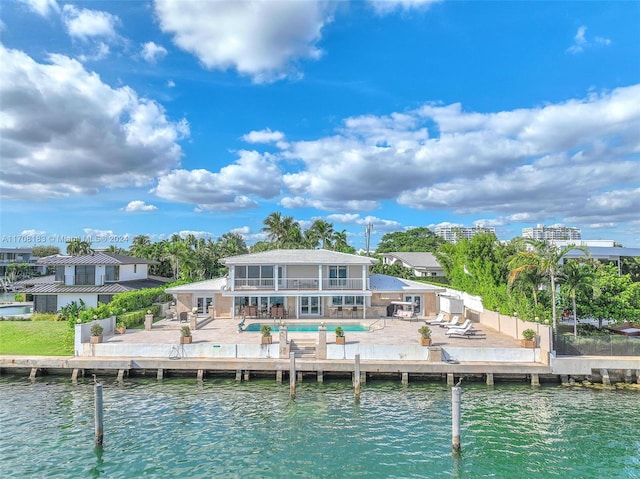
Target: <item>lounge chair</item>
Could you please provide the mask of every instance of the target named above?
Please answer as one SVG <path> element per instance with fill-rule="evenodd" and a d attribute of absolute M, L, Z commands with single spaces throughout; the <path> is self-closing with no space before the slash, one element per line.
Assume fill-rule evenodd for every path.
<path fill-rule="evenodd" d="M 448 325 L 444 325 L 445 328 L 450 329 L 463 329 L 472 324 L 470 319 L 466 319 L 462 324 Z"/>
<path fill-rule="evenodd" d="M 449 337 L 469 337 L 477 332 L 473 329 L 470 323 L 467 327 L 463 328 L 452 328 L 447 330 L 445 334 Z"/>
<path fill-rule="evenodd" d="M 454 315 L 450 321 L 441 323 L 438 323 L 439 326 L 446 328 L 453 326 L 459 326 L 459 322 L 460 316 L 458 315 Z"/>
<path fill-rule="evenodd" d="M 434 325 L 439 324 L 443 324 L 444 322 L 444 313 L 439 313 L 436 317 L 436 318 L 429 320 L 425 320 L 425 323 L 428 324 Z"/>

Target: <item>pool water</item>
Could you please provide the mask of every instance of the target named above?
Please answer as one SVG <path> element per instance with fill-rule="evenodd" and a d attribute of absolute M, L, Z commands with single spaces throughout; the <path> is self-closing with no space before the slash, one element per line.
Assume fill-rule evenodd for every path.
<path fill-rule="evenodd" d="M 336 327 L 340 326 L 346 332 L 366 332 L 370 329 L 367 325 L 359 324 L 342 324 L 336 323 L 330 324 L 326 323 L 325 326 L 328 332 L 334 332 Z M 288 332 L 317 332 L 320 325 L 317 323 L 287 323 Z M 270 326 L 272 332 L 279 332 L 279 324 L 265 323 L 253 323 L 248 325 L 244 329 L 244 331 L 251 332 L 260 332 L 263 324 Z"/>
<path fill-rule="evenodd" d="M 32 313 L 32 308 L 29 306 L 0 306 L 0 316 L 10 316 L 30 314 Z"/>

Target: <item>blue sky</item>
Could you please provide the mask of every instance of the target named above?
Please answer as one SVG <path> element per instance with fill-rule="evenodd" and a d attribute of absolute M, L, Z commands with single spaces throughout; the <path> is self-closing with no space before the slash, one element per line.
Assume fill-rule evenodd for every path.
<path fill-rule="evenodd" d="M 427 2 L 415 0 L 372 2 L 255 1 L 251 2 L 192 1 L 62 2 L 54 0 L 3 1 L 0 11 L 0 80 L 1 230 L 3 247 L 62 243 L 72 235 L 92 239 L 95 247 L 128 246 L 127 240 L 144 233 L 156 240 L 189 232 L 214 239 L 230 230 L 241 233 L 249 244 L 261 239 L 262 220 L 274 210 L 295 217 L 304 227 L 318 217 L 332 222 L 337 230 L 346 229 L 351 245 L 363 249 L 365 224 L 373 224 L 372 245 L 385 233 L 418 226 L 457 225 L 493 225 L 501 240 L 520 235 L 522 228 L 542 223 L 581 227 L 584 239 L 613 239 L 627 246 L 640 246 L 640 2 Z"/>

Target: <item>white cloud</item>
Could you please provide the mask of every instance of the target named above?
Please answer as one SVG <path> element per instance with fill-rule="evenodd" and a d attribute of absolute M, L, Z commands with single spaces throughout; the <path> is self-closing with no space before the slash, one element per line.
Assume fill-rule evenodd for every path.
<path fill-rule="evenodd" d="M 156 206 L 148 204 L 141 200 L 134 200 L 129 202 L 127 206 L 123 208 L 123 211 L 128 212 L 146 212 L 155 211 L 158 209 Z"/>
<path fill-rule="evenodd" d="M 208 239 L 212 239 L 216 236 L 213 233 L 204 231 L 182 230 L 180 231 L 172 234 L 176 234 L 179 236 L 184 239 L 185 238 L 190 235 L 194 236 L 196 238 L 201 239 L 199 238 Z"/>
<path fill-rule="evenodd" d="M 433 4 L 442 0 L 369 0 L 370 4 L 378 14 L 385 15 L 393 12 L 396 10 L 406 10 L 404 11 L 428 8 Z"/>
<path fill-rule="evenodd" d="M 157 186 L 154 191 L 159 197 L 175 201 L 195 204 L 203 210 L 232 210 L 252 208 L 257 207 L 257 202 L 249 196 L 270 199 L 280 194 L 281 172 L 271 156 L 267 154 L 261 155 L 256 152 L 243 150 L 239 152 L 239 159 L 233 164 L 223 167 L 218 174 L 202 169 L 189 171 L 185 170 L 176 170 L 160 178 Z"/>
<path fill-rule="evenodd" d="M 498 213 L 504 216 L 556 217 L 583 211 L 591 192 L 617 192 L 640 182 L 640 170 L 636 167 L 639 149 L 637 133 L 640 129 L 640 84 L 599 94 L 591 93 L 588 97 L 526 109 L 488 113 L 465 112 L 459 104 L 439 106 L 428 104 L 411 111 L 379 117 L 369 115 L 344 120 L 342 128 L 334 135 L 306 141 L 291 142 L 280 156 L 301 167 L 284 173 L 285 195 L 278 204 L 288 208 L 312 207 L 349 213 L 374 209 L 382 200 L 395 199 L 401 204 L 418 209 L 451 209 L 466 213 Z M 622 211 L 615 214 L 623 219 Z"/>
<path fill-rule="evenodd" d="M 243 135 L 242 139 L 246 142 L 251 143 L 266 143 L 281 142 L 284 138 L 284 133 L 277 131 L 273 131 L 267 128 L 263 130 L 257 131 L 251 131 L 250 133 Z"/>
<path fill-rule="evenodd" d="M 172 88 L 176 86 L 175 82 L 171 80 L 168 80 L 167 83 L 167 87 Z"/>
<path fill-rule="evenodd" d="M 29 6 L 31 10 L 44 17 L 48 17 L 52 13 L 58 13 L 60 10 L 60 8 L 55 0 L 20 0 Z"/>
<path fill-rule="evenodd" d="M 135 91 L 126 86 L 116 89 L 102 82 L 97 74 L 86 70 L 79 62 L 62 55 L 51 55 L 48 64 L 39 64 L 23 52 L 6 49 L 0 44 L 0 100 L 3 106 L 2 121 L 0 125 L 0 147 L 3 157 L 2 176 L 0 183 L 3 197 L 33 199 L 33 192 L 37 191 L 40 198 L 63 197 L 80 194 L 95 194 L 102 188 L 149 184 L 157 175 L 178 166 L 182 152 L 177 141 L 189 134 L 188 124 L 184 120 L 176 123 L 169 121 L 162 106 L 152 100 L 138 97 Z"/>
<path fill-rule="evenodd" d="M 68 34 L 72 37 L 84 40 L 95 37 L 116 38 L 115 26 L 119 23 L 119 18 L 107 12 L 87 9 L 78 9 L 74 6 L 68 4 L 63 7 L 62 14 L 62 19 L 67 29 Z"/>
<path fill-rule="evenodd" d="M 82 62 L 94 61 L 98 61 L 103 59 L 107 57 L 110 53 L 110 49 L 109 45 L 108 45 L 103 42 L 98 42 L 95 46 L 93 52 L 88 54 L 82 54 L 77 57 Z"/>
<path fill-rule="evenodd" d="M 176 46 L 195 55 L 206 68 L 222 70 L 235 69 L 239 74 L 249 76 L 257 83 L 274 81 L 289 76 L 296 76 L 296 63 L 302 59 L 318 59 L 322 53 L 316 46 L 320 40 L 322 28 L 331 21 L 331 11 L 328 3 L 311 1 L 275 2 L 269 1 L 236 2 L 230 1 L 200 2 L 190 2 L 171 0 L 155 0 L 155 7 L 161 30 L 172 35 Z"/>
<path fill-rule="evenodd" d="M 163 58 L 168 54 L 167 50 L 163 46 L 155 44 L 154 42 L 148 42 L 143 44 L 141 52 L 141 56 L 149 63 L 155 64 L 159 60 Z"/>
<path fill-rule="evenodd" d="M 27 230 L 23 230 L 20 234 L 20 236 L 30 236 L 28 237 L 34 236 L 45 235 L 46 231 L 41 230 L 29 229 Z"/>
<path fill-rule="evenodd" d="M 611 40 L 607 38 L 599 36 L 596 36 L 594 42 L 589 41 L 586 36 L 587 27 L 583 25 L 579 27 L 577 32 L 574 38 L 574 42 L 567 50 L 568 53 L 575 54 L 582 53 L 585 49 L 593 46 L 594 44 L 599 45 L 607 46 L 611 45 Z"/>

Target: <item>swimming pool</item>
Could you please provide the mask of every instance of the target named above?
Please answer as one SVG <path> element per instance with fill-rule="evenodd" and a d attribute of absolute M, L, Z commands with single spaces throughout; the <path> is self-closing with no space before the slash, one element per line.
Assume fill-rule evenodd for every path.
<path fill-rule="evenodd" d="M 325 326 L 328 332 L 334 332 L 336 327 L 341 326 L 345 332 L 367 332 L 370 326 L 358 323 L 354 324 L 325 323 Z M 286 323 L 289 332 L 317 332 L 320 325 L 319 323 Z M 272 332 L 279 332 L 279 323 L 274 324 L 272 323 L 254 323 L 247 325 L 244 329 L 244 331 L 251 332 L 259 332 L 264 324 L 270 326 Z"/>
<path fill-rule="evenodd" d="M 12 305 L 7 306 L 0 306 L 0 316 L 12 316 L 30 314 L 32 313 L 32 308 L 29 306 L 24 306 L 22 305 L 18 306 Z"/>

